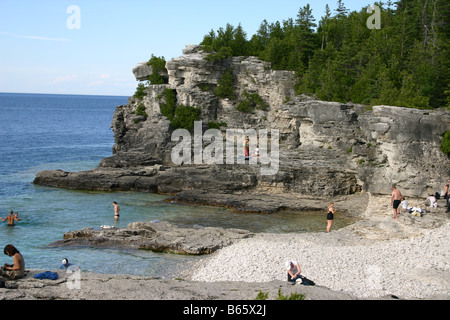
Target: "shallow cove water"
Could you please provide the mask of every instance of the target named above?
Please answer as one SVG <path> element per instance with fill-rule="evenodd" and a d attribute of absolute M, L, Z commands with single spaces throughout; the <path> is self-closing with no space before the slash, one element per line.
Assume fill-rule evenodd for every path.
<path fill-rule="evenodd" d="M 155 253 L 142 250 L 128 250 L 81 248 L 49 248 L 48 244 L 61 239 L 65 232 L 90 227 L 97 228 L 104 224 L 122 228 L 132 222 L 158 220 L 171 222 L 181 226 L 212 226 L 245 229 L 254 232 L 270 232 L 277 233 L 326 231 L 326 212 L 282 212 L 270 215 L 236 213 L 228 209 L 216 207 L 185 205 L 165 201 L 168 196 L 134 192 L 102 192 L 67 190 L 33 185 L 32 181 L 39 170 L 60 169 L 68 171 L 81 171 L 95 168 L 102 158 L 110 156 L 114 140 L 110 126 L 115 106 L 127 103 L 127 97 L 15 94 L 0 93 L 0 216 L 5 218 L 11 209 L 18 213 L 21 220 L 13 227 L 7 226 L 6 222 L 0 222 L 0 248 L 11 242 L 22 253 L 28 269 L 58 269 L 62 258 L 68 258 L 70 262 L 81 266 L 82 270 L 105 273 L 132 274 L 170 278 L 191 262 L 196 261 L 199 257 Z M 122 209 L 119 221 L 114 220 L 112 201 L 117 201 Z M 341 218 L 337 214 L 334 229 L 348 225 L 352 220 Z M 0 263 L 12 263 L 11 257 L 0 255 Z"/>

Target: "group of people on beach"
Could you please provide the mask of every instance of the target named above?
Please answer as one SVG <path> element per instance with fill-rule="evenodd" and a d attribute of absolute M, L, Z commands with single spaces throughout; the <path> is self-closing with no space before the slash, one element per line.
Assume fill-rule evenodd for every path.
<path fill-rule="evenodd" d="M 405 210 L 407 210 L 407 202 L 405 197 L 397 188 L 395 184 L 392 187 L 391 201 L 391 205 L 393 209 L 393 218 L 395 221 L 398 220 L 398 216 L 402 207 Z M 430 201 L 430 206 L 436 205 L 436 199 L 442 195 L 443 199 L 446 199 L 447 212 L 450 212 L 449 201 L 450 197 L 448 193 L 449 190 L 450 178 L 445 185 L 441 195 L 437 191 L 435 195 L 430 195 L 427 199 L 427 201 Z"/>
<path fill-rule="evenodd" d="M 398 221 L 398 215 L 400 214 L 401 204 L 404 203 L 406 204 L 406 200 L 402 193 L 398 190 L 396 185 L 393 183 L 392 188 L 391 199 L 390 204 L 393 209 L 393 217 L 394 221 Z M 301 276 L 301 269 L 299 263 L 295 260 L 290 260 L 286 262 L 287 274 L 287 281 L 293 284 L 295 284 L 298 279 L 302 279 L 302 283 L 304 283 L 308 280 Z M 336 211 L 334 207 L 334 203 L 331 201 L 328 207 L 327 218 L 327 232 L 330 232 L 333 222 Z M 450 211 L 449 201 L 450 197 L 449 193 L 450 180 L 448 180 L 447 184 L 445 184 L 442 197 L 446 200 L 447 212 Z"/>

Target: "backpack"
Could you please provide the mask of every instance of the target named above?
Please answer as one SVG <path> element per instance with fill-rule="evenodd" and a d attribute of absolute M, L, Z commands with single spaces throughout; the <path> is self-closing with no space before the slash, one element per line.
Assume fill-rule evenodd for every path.
<path fill-rule="evenodd" d="M 307 277 L 301 276 L 300 277 L 301 281 L 302 279 L 302 284 L 306 286 L 313 286 L 315 285 L 314 281 L 311 280 L 306 278 Z"/>

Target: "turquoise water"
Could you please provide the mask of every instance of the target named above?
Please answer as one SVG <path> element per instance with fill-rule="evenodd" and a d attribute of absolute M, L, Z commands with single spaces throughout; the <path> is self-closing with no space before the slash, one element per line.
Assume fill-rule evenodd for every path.
<path fill-rule="evenodd" d="M 102 158 L 110 156 L 113 144 L 113 134 L 110 128 L 113 113 L 116 106 L 128 102 L 126 97 L 15 94 L 0 94 L 0 216 L 5 217 L 11 209 L 18 213 L 21 220 L 13 228 L 0 221 L 0 249 L 9 243 L 15 245 L 25 258 L 27 268 L 56 270 L 63 258 L 68 258 L 70 262 L 81 266 L 83 270 L 105 273 L 117 273 L 155 276 L 169 278 L 199 257 L 155 253 L 142 250 L 128 250 L 81 248 L 54 248 L 47 246 L 57 240 L 61 240 L 65 232 L 90 227 L 97 228 L 103 225 L 112 225 L 118 228 L 125 227 L 129 222 L 155 220 L 168 221 L 184 226 L 214 226 L 245 229 L 254 232 L 299 232 L 322 231 L 326 229 L 326 214 L 314 212 L 285 212 L 273 215 L 239 214 L 224 208 L 182 205 L 165 201 L 166 196 L 133 192 L 98 192 L 69 190 L 36 186 L 31 183 L 38 171 L 53 169 L 60 169 L 70 171 L 81 171 L 95 168 Z M 119 221 L 114 220 L 112 201 L 117 201 L 122 209 Z M 0 264 L 12 262 L 10 257 L 0 254 Z M 336 229 L 349 222 L 338 218 L 335 222 Z"/>

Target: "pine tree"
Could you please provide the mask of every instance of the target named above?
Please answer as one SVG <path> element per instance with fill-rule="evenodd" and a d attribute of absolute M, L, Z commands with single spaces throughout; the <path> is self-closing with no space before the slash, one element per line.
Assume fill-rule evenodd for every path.
<path fill-rule="evenodd" d="M 346 8 L 342 0 L 338 0 L 337 4 L 338 6 L 336 10 L 335 9 L 337 17 L 341 18 L 345 17 L 348 13 L 349 10 Z"/>

